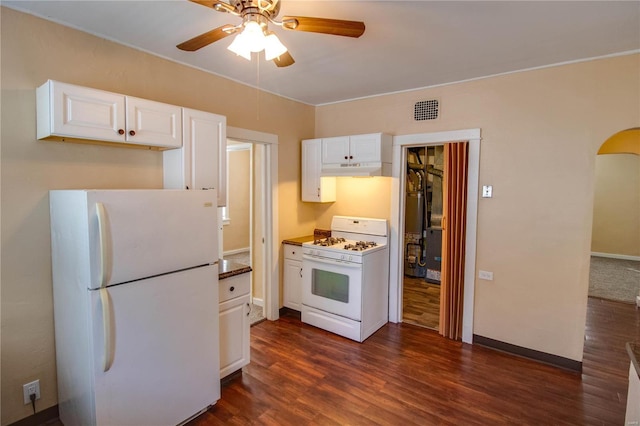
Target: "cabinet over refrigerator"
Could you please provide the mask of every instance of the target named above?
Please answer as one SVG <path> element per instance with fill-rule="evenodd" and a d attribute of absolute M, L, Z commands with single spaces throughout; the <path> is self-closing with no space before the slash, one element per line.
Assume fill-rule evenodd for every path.
<path fill-rule="evenodd" d="M 61 190 L 50 192 L 52 261 L 59 414 L 63 425 L 176 425 L 184 422 L 216 403 L 220 396 L 218 333 L 218 273 L 216 191 L 156 190 Z"/>

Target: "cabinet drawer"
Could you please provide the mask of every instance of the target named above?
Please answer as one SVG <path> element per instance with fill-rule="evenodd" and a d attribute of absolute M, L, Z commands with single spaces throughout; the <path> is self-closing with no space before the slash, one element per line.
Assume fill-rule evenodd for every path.
<path fill-rule="evenodd" d="M 219 281 L 219 303 L 250 293 L 250 273 L 244 273 L 244 274 L 233 276 Z"/>
<path fill-rule="evenodd" d="M 297 260 L 301 261 L 302 259 L 302 247 L 300 246 L 288 244 L 284 244 L 284 258 L 287 259 Z"/>

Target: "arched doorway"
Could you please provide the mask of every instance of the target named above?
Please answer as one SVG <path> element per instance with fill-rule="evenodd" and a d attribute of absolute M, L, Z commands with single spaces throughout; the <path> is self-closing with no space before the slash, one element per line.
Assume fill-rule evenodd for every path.
<path fill-rule="evenodd" d="M 640 128 L 633 128 L 616 133 L 604 142 L 598 152 L 595 165 L 594 195 L 589 289 L 589 296 L 628 303 L 635 303 L 640 292 Z"/>

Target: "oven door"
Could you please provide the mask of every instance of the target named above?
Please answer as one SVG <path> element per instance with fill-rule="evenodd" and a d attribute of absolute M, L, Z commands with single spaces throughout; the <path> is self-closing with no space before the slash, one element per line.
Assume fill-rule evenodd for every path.
<path fill-rule="evenodd" d="M 350 263 L 326 258 L 304 255 L 303 260 L 302 303 L 308 306 L 355 320 L 361 321 L 361 298 L 362 264 Z"/>

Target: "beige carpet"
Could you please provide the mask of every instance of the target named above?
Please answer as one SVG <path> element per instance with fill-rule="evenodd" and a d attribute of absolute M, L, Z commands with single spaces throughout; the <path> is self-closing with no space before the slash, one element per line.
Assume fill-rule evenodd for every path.
<path fill-rule="evenodd" d="M 640 294 L 640 261 L 626 260 L 608 258 L 592 256 L 590 267 L 589 296 L 630 303 L 635 303 L 636 296 Z"/>

